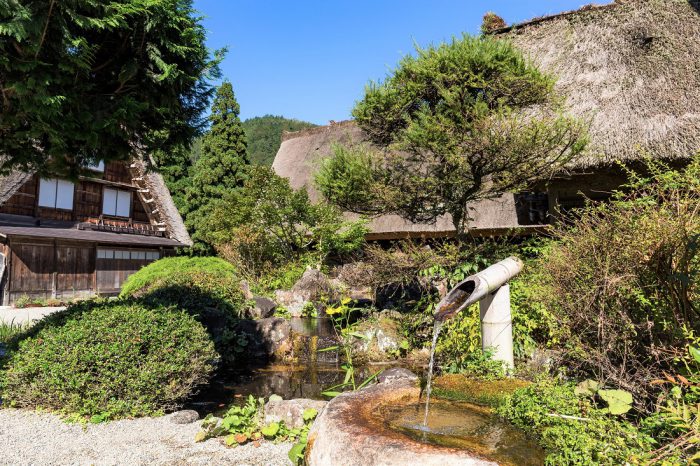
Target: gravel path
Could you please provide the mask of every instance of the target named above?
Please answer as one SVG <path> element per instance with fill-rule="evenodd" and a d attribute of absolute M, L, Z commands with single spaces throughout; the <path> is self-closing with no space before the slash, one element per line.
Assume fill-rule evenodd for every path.
<path fill-rule="evenodd" d="M 199 422 L 181 425 L 170 422 L 169 416 L 118 421 L 84 427 L 65 423 L 53 415 L 13 409 L 0 409 L 0 465 L 127 465 L 162 464 L 189 465 L 213 465 L 264 466 L 290 465 L 287 454 L 291 447 L 290 443 L 276 444 L 263 442 L 259 448 L 251 444 L 235 448 L 228 448 L 218 438 L 195 444 L 193 439 L 199 428 Z"/>
<path fill-rule="evenodd" d="M 7 306 L 0 306 L 0 322 L 17 325 L 39 320 L 48 315 L 65 309 L 65 307 L 43 307 L 21 308 L 15 308 Z"/>

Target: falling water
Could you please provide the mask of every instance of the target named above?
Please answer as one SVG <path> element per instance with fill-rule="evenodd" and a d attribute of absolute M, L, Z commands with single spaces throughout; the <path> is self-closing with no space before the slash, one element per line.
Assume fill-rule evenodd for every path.
<path fill-rule="evenodd" d="M 430 358 L 427 382 L 426 387 L 426 399 L 424 419 L 423 425 L 427 427 L 429 408 L 431 393 L 431 386 L 434 364 L 434 360 L 436 347 L 438 338 L 443 322 L 436 320 L 434 324 L 433 338 L 431 347 Z"/>

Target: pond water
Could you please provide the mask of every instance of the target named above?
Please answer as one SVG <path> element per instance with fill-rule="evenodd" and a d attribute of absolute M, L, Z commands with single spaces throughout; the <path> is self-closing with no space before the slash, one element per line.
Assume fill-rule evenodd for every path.
<path fill-rule="evenodd" d="M 425 405 L 420 403 L 384 406 L 379 414 L 389 428 L 420 442 L 454 448 L 466 449 L 479 453 L 504 465 L 532 466 L 544 464 L 544 451 L 521 431 L 501 421 L 486 408 L 467 403 L 441 400 L 433 400 L 426 420 L 425 415 Z"/>

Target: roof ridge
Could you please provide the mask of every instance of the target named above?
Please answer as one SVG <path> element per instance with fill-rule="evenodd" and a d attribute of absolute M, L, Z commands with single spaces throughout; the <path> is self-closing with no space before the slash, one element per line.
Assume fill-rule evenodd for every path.
<path fill-rule="evenodd" d="M 549 15 L 545 15 L 537 17 L 518 23 L 513 24 L 505 27 L 492 30 L 487 33 L 490 35 L 497 35 L 502 34 L 525 27 L 536 25 L 547 21 L 586 12 L 602 10 L 619 6 L 624 0 L 615 0 L 611 3 L 603 4 L 597 4 L 591 3 L 574 10 L 569 10 L 562 12 Z"/>
<path fill-rule="evenodd" d="M 307 128 L 297 131 L 283 131 L 281 138 L 282 142 L 293 139 L 306 136 L 322 133 L 339 127 L 350 126 L 355 124 L 355 120 L 344 120 L 339 122 L 331 121 L 329 125 L 310 127 L 312 128 Z"/>

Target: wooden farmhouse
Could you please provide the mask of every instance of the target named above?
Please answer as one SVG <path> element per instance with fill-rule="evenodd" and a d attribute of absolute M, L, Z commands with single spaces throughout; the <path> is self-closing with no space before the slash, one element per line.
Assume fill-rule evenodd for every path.
<path fill-rule="evenodd" d="M 618 162 L 635 167 L 646 157 L 661 159 L 674 165 L 682 164 L 700 151 L 700 2 L 693 0 L 618 0 L 608 5 L 585 7 L 579 10 L 541 18 L 492 32 L 494 36 L 511 41 L 541 68 L 557 77 L 556 89 L 565 97 L 569 113 L 590 122 L 590 143 L 586 152 L 559 174 L 540 183 L 531 192 L 507 194 L 469 204 L 469 227 L 473 235 L 489 235 L 542 230 L 559 212 L 584 205 L 585 199 L 604 200 L 627 179 Z M 350 145 L 367 144 L 367 136 L 351 121 L 285 134 L 273 165 L 275 172 L 289 179 L 294 188 L 307 187 L 313 200 L 320 197 L 313 184 L 313 176 L 322 159 L 329 156 L 335 143 Z M 451 218 L 444 217 L 431 224 L 414 224 L 393 214 L 372 219 L 368 239 L 394 239 L 410 237 L 436 237 L 454 235 Z"/>
<path fill-rule="evenodd" d="M 8 305 L 25 296 L 35 299 L 84 297 L 97 294 L 112 295 L 117 293 L 128 276 L 150 262 L 174 253 L 175 248 L 190 245 L 191 240 L 161 176 L 146 169 L 142 162 L 100 162 L 75 181 L 16 171 L 0 178 L 0 304 Z"/>

